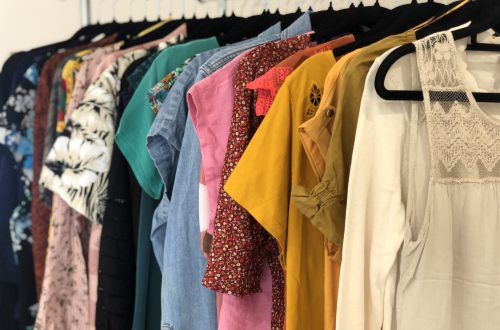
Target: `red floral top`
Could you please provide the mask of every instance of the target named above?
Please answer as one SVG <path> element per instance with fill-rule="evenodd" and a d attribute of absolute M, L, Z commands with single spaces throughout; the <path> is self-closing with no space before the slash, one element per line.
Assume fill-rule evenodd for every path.
<path fill-rule="evenodd" d="M 289 39 L 265 44 L 257 47 L 241 59 L 236 75 L 234 97 L 234 105 L 230 132 L 222 175 L 222 179 L 215 220 L 213 238 L 208 263 L 203 281 L 204 285 L 216 291 L 239 296 L 260 292 L 260 277 L 265 262 L 268 262 L 272 272 L 273 286 L 272 329 L 282 329 L 284 322 L 284 273 L 279 261 L 279 252 L 277 243 L 248 212 L 236 203 L 222 188 L 234 169 L 263 118 L 255 115 L 256 100 L 256 92 L 245 87 L 247 84 L 265 73 L 272 67 L 291 55 L 310 45 L 310 37 L 306 34 Z"/>

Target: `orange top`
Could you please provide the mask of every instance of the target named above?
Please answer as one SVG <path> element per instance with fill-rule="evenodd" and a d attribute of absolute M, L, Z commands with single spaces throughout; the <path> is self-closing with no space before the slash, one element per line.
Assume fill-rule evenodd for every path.
<path fill-rule="evenodd" d="M 259 116 L 265 116 L 270 108 L 279 89 L 290 73 L 307 59 L 312 56 L 318 53 L 336 48 L 352 42 L 355 40 L 353 35 L 347 35 L 337 39 L 299 51 L 288 57 L 261 76 L 251 82 L 246 84 L 246 88 L 254 90 L 257 90 L 256 113 Z"/>

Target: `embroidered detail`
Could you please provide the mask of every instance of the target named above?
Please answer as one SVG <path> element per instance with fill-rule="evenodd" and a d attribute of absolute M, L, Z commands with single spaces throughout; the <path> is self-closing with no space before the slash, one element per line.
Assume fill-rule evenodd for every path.
<path fill-rule="evenodd" d="M 258 91 L 257 92 L 257 98 L 255 111 L 258 116 L 265 116 L 271 107 L 275 97 L 286 78 L 293 72 L 293 68 L 289 67 L 273 67 L 267 72 L 253 81 L 246 84 L 246 88 Z"/>
<path fill-rule="evenodd" d="M 306 116 L 309 117 L 313 117 L 315 114 L 320 104 L 322 95 L 322 91 L 314 82 L 313 84 L 310 91 L 309 97 L 309 101 L 310 105 L 309 106 L 306 110 Z"/>
<path fill-rule="evenodd" d="M 321 99 L 321 93 L 322 95 L 320 88 L 315 84 L 313 84 L 310 94 L 310 101 L 313 106 L 318 107 L 320 103 Z"/>

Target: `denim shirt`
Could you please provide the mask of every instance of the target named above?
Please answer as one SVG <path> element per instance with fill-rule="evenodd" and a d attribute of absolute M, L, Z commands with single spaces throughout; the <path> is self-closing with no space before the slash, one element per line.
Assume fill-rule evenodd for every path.
<path fill-rule="evenodd" d="M 195 57 L 179 76 L 166 98 L 149 132 L 147 139 L 148 150 L 163 181 L 165 189 L 162 199 L 154 214 L 151 235 L 153 249 L 162 273 L 161 305 L 162 329 L 215 329 L 217 324 L 215 294 L 201 285 L 202 273 L 206 262 L 199 251 L 199 230 L 197 218 L 184 216 L 182 208 L 198 206 L 197 188 L 192 194 L 190 187 L 198 185 L 198 177 L 191 175 L 192 169 L 199 173 L 199 161 L 177 166 L 178 160 L 195 157 L 197 153 L 192 147 L 180 149 L 187 143 L 183 140 L 187 117 L 187 105 L 185 96 L 189 88 L 194 84 L 199 68 L 217 50 L 209 50 Z M 185 180 L 181 184 L 177 178 Z"/>
<path fill-rule="evenodd" d="M 154 252 L 161 269 L 163 264 L 163 253 L 168 214 L 168 210 L 177 167 L 177 162 L 181 148 L 182 140 L 186 123 L 187 109 L 187 105 L 185 96 L 190 87 L 194 84 L 200 69 L 205 63 L 215 55 L 219 54 L 221 49 L 226 49 L 230 47 L 242 45 L 260 37 L 266 43 L 269 36 L 280 35 L 281 23 L 277 23 L 265 31 L 256 38 L 238 43 L 233 45 L 207 51 L 202 53 L 195 57 L 179 76 L 163 103 L 151 127 L 147 137 L 147 145 L 148 151 L 159 173 L 164 185 L 164 191 L 162 200 L 156 211 L 154 216 L 151 237 Z M 220 64 L 223 65 L 221 60 Z"/>
<path fill-rule="evenodd" d="M 155 212 L 151 237 L 155 253 L 162 271 L 162 290 L 161 294 L 162 322 L 162 330 L 181 329 L 217 329 L 216 301 L 214 292 L 204 287 L 201 283 L 206 265 L 206 261 L 201 252 L 199 233 L 199 215 L 198 194 L 201 153 L 198 137 L 190 116 L 187 111 L 186 94 L 189 88 L 196 82 L 206 77 L 220 68 L 244 51 L 267 42 L 282 39 L 310 31 L 311 27 L 309 14 L 305 13 L 286 30 L 280 33 L 272 32 L 266 35 L 264 33 L 255 38 L 222 48 L 215 52 L 211 51 L 200 54 L 189 64 L 178 78 L 162 106 L 149 132 L 147 142 L 148 149 L 163 180 L 166 188 L 161 202 Z"/>
<path fill-rule="evenodd" d="M 275 32 L 270 29 L 266 30 L 267 33 L 261 33 L 258 37 L 247 40 L 219 49 L 220 50 L 201 66 L 200 71 L 202 75 L 200 80 L 210 75 L 228 63 L 244 51 L 265 43 L 280 40 L 284 40 L 294 36 L 308 32 L 312 30 L 310 16 L 309 12 L 305 12 L 287 28 L 281 32 L 277 31 Z"/>
<path fill-rule="evenodd" d="M 188 90 L 194 83 L 200 66 L 218 50 L 210 50 L 196 56 L 178 77 L 172 88 L 169 92 L 160 109 L 147 136 L 147 145 L 148 151 L 160 175 L 164 184 L 164 190 L 163 197 L 154 215 L 151 236 L 154 252 L 160 268 L 163 268 L 163 263 L 164 259 L 163 254 L 170 200 L 175 179 L 178 159 L 181 148 L 187 116 L 187 105 L 185 96 Z"/>

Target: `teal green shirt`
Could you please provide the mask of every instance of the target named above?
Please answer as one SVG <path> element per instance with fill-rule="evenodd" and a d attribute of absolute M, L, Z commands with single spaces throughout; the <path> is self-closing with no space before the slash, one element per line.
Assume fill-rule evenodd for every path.
<path fill-rule="evenodd" d="M 172 46 L 165 49 L 158 55 L 141 81 L 130 101 L 126 107 L 116 134 L 115 141 L 127 160 L 144 192 L 155 199 L 160 199 L 163 187 L 163 183 L 159 174 L 147 150 L 146 143 L 146 137 L 154 119 L 154 115 L 147 100 L 147 94 L 149 90 L 169 73 L 184 63 L 185 60 L 202 52 L 219 47 L 216 37 L 212 37 L 206 39 L 196 40 L 182 44 Z"/>
<path fill-rule="evenodd" d="M 161 274 L 159 266 L 153 255 L 153 250 L 150 235 L 152 227 L 152 219 L 155 210 L 159 202 L 154 200 L 142 191 L 141 196 L 139 226 L 138 241 L 137 245 L 135 299 L 133 322 L 132 330 L 159 329 L 161 322 Z"/>

